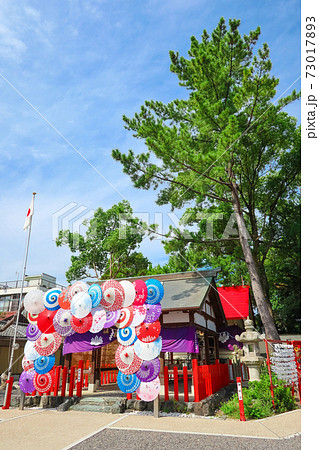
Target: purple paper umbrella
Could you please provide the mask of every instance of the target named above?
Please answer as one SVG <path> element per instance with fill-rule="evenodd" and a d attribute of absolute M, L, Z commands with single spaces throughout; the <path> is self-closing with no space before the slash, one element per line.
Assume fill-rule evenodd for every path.
<path fill-rule="evenodd" d="M 111 311 L 106 314 L 106 321 L 104 325 L 104 328 L 109 328 L 113 326 L 118 320 L 120 317 L 121 311 L 119 310 L 115 310 L 117 311 Z"/>
<path fill-rule="evenodd" d="M 33 371 L 28 371 L 30 372 L 23 371 L 20 376 L 19 383 L 20 388 L 22 392 L 27 393 L 32 393 L 35 389 L 35 387 L 33 383 L 34 375 L 35 377 L 35 372 Z"/>
<path fill-rule="evenodd" d="M 161 304 L 157 304 L 153 305 L 149 304 L 146 304 L 146 315 L 144 321 L 144 322 L 151 323 L 155 322 L 160 317 L 162 308 L 161 309 Z"/>
<path fill-rule="evenodd" d="M 155 358 L 155 359 L 148 361 L 143 361 L 141 366 L 139 370 L 136 372 L 136 376 L 143 382 L 148 382 L 152 381 L 159 375 L 160 369 L 160 362 L 159 358 Z"/>
<path fill-rule="evenodd" d="M 26 332 L 26 336 L 30 341 L 34 341 L 38 339 L 41 336 L 42 332 L 41 332 L 36 324 L 30 323 L 27 327 Z"/>
<path fill-rule="evenodd" d="M 70 310 L 66 310 L 61 308 L 57 312 L 53 319 L 53 324 L 56 331 L 56 332 L 62 336 L 68 336 L 75 333 L 71 325 L 71 322 L 72 314 Z"/>

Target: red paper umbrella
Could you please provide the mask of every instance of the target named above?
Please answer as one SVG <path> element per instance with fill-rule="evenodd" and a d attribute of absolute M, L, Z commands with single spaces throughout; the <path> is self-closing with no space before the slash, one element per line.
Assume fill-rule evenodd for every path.
<path fill-rule="evenodd" d="M 120 283 L 114 280 L 108 280 L 101 285 L 103 294 L 102 299 L 99 305 L 103 307 L 108 311 L 114 311 L 119 310 L 122 306 L 124 301 L 125 293 L 124 289 Z"/>
<path fill-rule="evenodd" d="M 71 325 L 74 331 L 81 334 L 85 333 L 90 330 L 91 327 L 93 322 L 93 317 L 91 313 L 88 314 L 88 315 L 82 318 L 77 318 L 74 316 L 72 316 L 71 321 Z"/>
<path fill-rule="evenodd" d="M 134 288 L 135 286 L 136 295 L 134 300 L 133 305 L 139 306 L 144 304 L 147 298 L 148 292 L 146 283 L 142 280 L 137 280 L 133 282 Z"/>
<path fill-rule="evenodd" d="M 118 320 L 115 324 L 118 328 L 123 328 L 128 326 L 131 324 L 133 317 L 133 307 L 129 307 L 125 308 L 122 308 L 120 311 L 120 316 Z"/>
<path fill-rule="evenodd" d="M 125 374 L 131 374 L 135 373 L 139 370 L 141 366 L 143 361 L 135 353 L 133 345 L 129 346 L 124 346 L 120 344 L 116 352 L 115 357 L 116 364 L 120 371 Z"/>
<path fill-rule="evenodd" d="M 37 326 L 37 321 L 39 314 L 36 314 L 28 313 L 27 318 L 29 322 L 29 323 L 36 324 Z"/>
<path fill-rule="evenodd" d="M 24 370 L 24 371 L 28 372 L 30 371 L 34 371 L 34 361 L 29 359 L 25 356 L 24 356 L 22 360 L 22 366 Z"/>
<path fill-rule="evenodd" d="M 55 333 L 46 334 L 42 334 L 40 338 L 38 338 L 36 342 L 35 340 L 35 345 L 34 347 L 37 352 L 42 356 L 47 356 L 51 355 L 56 352 L 60 345 L 62 341 L 62 338 L 58 333 L 54 332 Z"/>
<path fill-rule="evenodd" d="M 33 379 L 33 383 L 36 390 L 41 393 L 45 393 L 46 392 L 51 388 L 53 380 L 50 372 L 43 374 L 38 374 L 36 373 Z"/>
<path fill-rule="evenodd" d="M 70 285 L 69 287 L 63 290 L 62 291 L 59 295 L 58 298 L 58 302 L 60 306 L 60 308 L 68 310 L 69 308 L 70 310 L 71 305 L 70 300 L 71 302 L 70 291 Z"/>
<path fill-rule="evenodd" d="M 42 333 L 53 333 L 56 331 L 53 324 L 53 319 L 57 311 L 52 311 L 45 309 L 44 311 L 40 313 L 38 317 L 37 322 L 38 327 Z"/>
<path fill-rule="evenodd" d="M 157 319 L 157 321 L 150 323 L 143 322 L 140 326 L 136 327 L 136 334 L 139 340 L 146 343 L 155 341 L 159 336 L 160 334 L 161 329 L 161 325 L 159 321 Z"/>

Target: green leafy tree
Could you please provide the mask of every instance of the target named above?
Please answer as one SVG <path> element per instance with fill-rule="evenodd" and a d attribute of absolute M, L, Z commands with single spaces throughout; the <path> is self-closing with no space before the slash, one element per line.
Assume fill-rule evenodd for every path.
<path fill-rule="evenodd" d="M 68 282 L 84 278 L 91 277 L 101 280 L 108 278 L 135 276 L 146 274 L 149 264 L 149 260 L 140 253 L 136 251 L 142 241 L 147 229 L 146 224 L 132 215 L 132 209 L 128 201 L 122 201 L 105 212 L 101 207 L 95 211 L 94 216 L 90 221 L 84 221 L 84 225 L 88 226 L 87 231 L 85 236 L 78 233 L 73 233 L 69 230 L 61 230 L 56 241 L 57 246 L 67 245 L 73 253 L 78 253 L 71 256 L 71 265 L 65 274 Z"/>
<path fill-rule="evenodd" d="M 188 59 L 176 52 L 170 51 L 171 71 L 177 75 L 180 85 L 188 91 L 188 98 L 164 104 L 158 101 L 146 101 L 132 119 L 124 116 L 125 128 L 133 132 L 133 136 L 144 141 L 147 148 L 145 152 L 136 154 L 131 150 L 126 154 L 113 149 L 113 157 L 122 163 L 124 171 L 131 177 L 135 187 L 146 189 L 161 187 L 157 200 L 158 204 L 170 203 L 174 209 L 190 204 L 194 212 L 213 212 L 219 209 L 230 207 L 236 218 L 241 252 L 247 268 L 254 297 L 268 338 L 279 339 L 269 299 L 269 288 L 265 268 L 265 261 L 275 238 L 273 219 L 279 203 L 296 189 L 298 183 L 300 152 L 300 132 L 295 119 L 283 111 L 284 107 L 300 96 L 295 91 L 276 102 L 272 103 L 279 80 L 270 74 L 272 66 L 269 57 L 269 49 L 266 43 L 254 53 L 254 49 L 260 34 L 260 27 L 241 37 L 238 29 L 240 20 L 229 20 L 228 30 L 223 17 L 210 36 L 204 29 L 201 42 L 192 36 Z"/>

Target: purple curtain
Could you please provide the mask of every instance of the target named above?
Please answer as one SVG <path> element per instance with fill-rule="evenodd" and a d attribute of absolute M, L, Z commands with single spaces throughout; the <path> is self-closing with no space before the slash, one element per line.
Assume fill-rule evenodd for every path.
<path fill-rule="evenodd" d="M 71 353 L 84 352 L 92 350 L 95 348 L 103 347 L 109 344 L 116 339 L 116 332 L 111 327 L 110 329 L 106 329 L 94 334 L 90 332 L 87 332 L 82 334 L 76 333 L 72 335 L 65 338 L 63 346 L 63 355 Z"/>
<path fill-rule="evenodd" d="M 199 353 L 199 348 L 197 336 L 195 327 L 191 327 L 171 328 L 161 328 L 162 346 L 162 352 L 180 352 L 195 353 Z"/>

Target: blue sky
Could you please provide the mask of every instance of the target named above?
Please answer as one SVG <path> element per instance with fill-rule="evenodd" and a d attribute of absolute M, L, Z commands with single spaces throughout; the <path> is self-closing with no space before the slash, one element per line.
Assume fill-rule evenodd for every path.
<path fill-rule="evenodd" d="M 277 96 L 300 86 L 300 40 L 300 2 L 293 0 L 196 0 L 156 0 L 134 1 L 98 0 L 32 1 L 2 0 L 0 8 L 0 204 L 1 211 L 0 232 L 0 281 L 13 280 L 21 273 L 26 233 L 23 229 L 24 220 L 33 192 L 37 192 L 27 272 L 33 274 L 45 272 L 57 277 L 58 282 L 65 283 L 64 274 L 69 265 L 70 253 L 67 248 L 57 248 L 52 237 L 57 211 L 73 202 L 89 214 L 100 205 L 105 210 L 124 198 L 128 199 L 136 212 L 149 214 L 150 222 L 154 221 L 154 213 L 164 213 L 166 227 L 170 222 L 166 215 L 170 207 L 159 208 L 155 204 L 156 193 L 134 189 L 129 178 L 122 173 L 121 165 L 111 158 L 111 149 L 142 149 L 142 143 L 135 141 L 123 127 L 122 114 L 132 116 L 146 99 L 154 99 L 166 102 L 186 95 L 170 71 L 169 50 L 175 50 L 186 56 L 191 36 L 200 37 L 204 27 L 210 33 L 216 26 L 221 16 L 241 19 L 241 33 L 246 33 L 260 25 L 262 32 L 259 43 L 268 42 L 275 75 L 280 78 Z M 142 245 L 142 251 L 154 263 L 163 263 L 167 258 L 159 241 Z M 296 103 L 288 108 L 289 113 L 300 119 L 300 102 Z M 81 153 L 103 176 L 99 175 L 77 152 Z"/>

